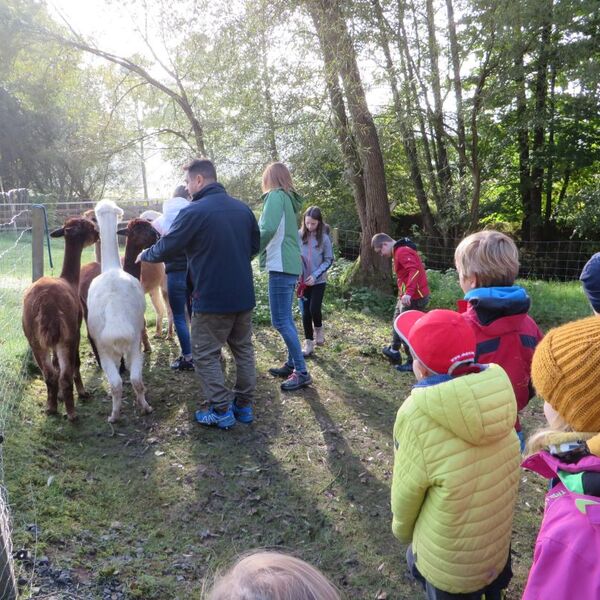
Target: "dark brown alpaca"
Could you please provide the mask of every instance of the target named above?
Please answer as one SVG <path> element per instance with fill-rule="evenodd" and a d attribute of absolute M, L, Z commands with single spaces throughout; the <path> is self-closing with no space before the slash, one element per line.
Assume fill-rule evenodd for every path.
<path fill-rule="evenodd" d="M 47 388 L 47 414 L 57 414 L 58 399 L 63 399 L 69 420 L 76 419 L 73 394 L 73 382 L 80 398 L 88 396 L 81 381 L 79 351 L 80 329 L 83 313 L 78 291 L 80 274 L 81 255 L 83 248 L 96 242 L 99 238 L 96 226 L 90 221 L 84 218 L 71 218 L 66 221 L 63 227 L 51 233 L 51 237 L 65 237 L 65 251 L 62 271 L 59 278 L 42 277 L 26 290 L 24 297 L 22 325 L 35 359 L 43 374 Z"/>
<path fill-rule="evenodd" d="M 159 234 L 147 219 L 135 218 L 128 222 L 127 227 L 117 231 L 117 235 L 122 235 L 127 237 L 123 262 L 123 270 L 139 280 L 142 278 L 141 282 L 145 292 L 147 292 L 144 286 L 142 266 L 147 263 L 135 263 L 137 255 L 143 250 L 151 246 L 157 242 L 159 238 Z M 144 324 L 144 329 L 142 333 L 142 342 L 144 351 L 151 351 L 151 346 L 149 340 L 146 326 Z M 164 267 L 161 262 L 160 265 L 151 265 L 161 267 L 164 275 Z"/>

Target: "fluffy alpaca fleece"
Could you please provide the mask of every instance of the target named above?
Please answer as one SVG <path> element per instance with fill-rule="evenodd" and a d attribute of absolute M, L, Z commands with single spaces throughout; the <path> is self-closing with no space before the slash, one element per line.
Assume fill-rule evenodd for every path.
<path fill-rule="evenodd" d="M 58 399 L 63 401 L 70 421 L 76 418 L 73 395 L 73 383 L 75 382 L 79 397 L 87 397 L 80 375 L 79 345 L 82 310 L 78 295 L 78 290 L 81 256 L 83 248 L 92 244 L 99 238 L 94 224 L 82 218 L 71 218 L 66 221 L 63 227 L 53 232 L 51 237 L 65 237 L 65 253 L 62 271 L 59 278 L 43 277 L 36 281 L 25 293 L 23 303 L 22 325 L 36 361 L 43 374 L 47 389 L 47 414 L 57 414 Z"/>
<path fill-rule="evenodd" d="M 130 378 L 138 406 L 143 413 L 151 413 L 152 409 L 145 400 L 145 390 L 142 378 L 143 356 L 141 349 L 141 338 L 144 327 L 145 297 L 139 281 L 122 270 L 118 252 L 117 233 L 117 223 L 124 213 L 113 201 L 103 200 L 96 205 L 95 212 L 100 232 L 102 273 L 92 281 L 88 294 L 88 328 L 97 348 L 101 364 L 109 383 L 112 400 L 112 412 L 107 421 L 113 423 L 119 418 L 122 402 L 122 382 L 119 372 L 120 361 L 122 356 L 130 372 Z"/>

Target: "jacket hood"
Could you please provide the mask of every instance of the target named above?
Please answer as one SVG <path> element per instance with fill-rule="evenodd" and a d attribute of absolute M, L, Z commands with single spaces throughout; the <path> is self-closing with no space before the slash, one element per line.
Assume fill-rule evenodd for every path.
<path fill-rule="evenodd" d="M 465 441 L 474 445 L 481 446 L 497 442 L 513 430 L 517 414 L 515 397 L 511 383 L 504 370 L 499 365 L 490 365 L 483 372 L 453 378 L 438 384 L 425 387 L 414 387 L 411 393 L 420 410 L 440 425 Z"/>
<path fill-rule="evenodd" d="M 496 320 L 503 317 L 526 317 L 530 307 L 531 301 L 525 290 L 519 286 L 504 287 L 477 288 L 468 292 L 464 298 L 475 312 L 478 320 L 481 325 L 488 326 Z M 514 327 L 518 327 L 522 319 L 516 318 Z"/>
<path fill-rule="evenodd" d="M 594 472 L 600 472 L 600 458 L 592 455 L 583 457 L 577 463 L 566 463 L 562 461 L 557 457 L 544 450 L 532 455 L 528 457 L 522 462 L 521 466 L 526 469 L 535 472 L 548 479 L 552 479 L 556 477 L 559 469 L 568 473 L 578 473 L 583 471 Z"/>
<path fill-rule="evenodd" d="M 293 208 L 295 213 L 297 214 L 302 206 L 304 200 L 296 191 L 292 189 L 287 192 L 282 188 L 278 188 L 265 193 L 261 196 L 261 200 L 264 201 L 267 195 L 274 192 L 280 192 L 286 195 L 291 199 Z"/>
<path fill-rule="evenodd" d="M 181 210 L 188 207 L 190 203 L 187 199 L 180 197 L 174 197 L 168 199 L 163 202 L 163 214 L 152 222 L 154 228 L 162 235 L 166 235 L 169 231 L 176 217 Z"/>

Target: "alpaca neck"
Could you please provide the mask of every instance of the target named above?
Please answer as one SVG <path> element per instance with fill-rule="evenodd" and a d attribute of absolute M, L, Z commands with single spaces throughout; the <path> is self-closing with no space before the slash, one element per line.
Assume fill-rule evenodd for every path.
<path fill-rule="evenodd" d="M 101 244 L 99 240 L 94 244 L 95 260 L 96 262 L 101 263 Z"/>
<path fill-rule="evenodd" d="M 116 229 L 117 231 L 117 214 L 109 212 L 97 216 L 97 219 L 100 232 L 101 250 L 101 270 L 103 273 L 109 270 L 121 268 Z"/>
<path fill-rule="evenodd" d="M 140 280 L 141 274 L 141 263 L 137 263 L 135 262 L 138 255 L 143 249 L 140 245 L 132 241 L 130 237 L 127 237 L 123 266 L 123 270 L 137 279 Z"/>
<path fill-rule="evenodd" d="M 83 247 L 82 241 L 78 240 L 65 238 L 65 250 L 62 270 L 60 276 L 77 289 L 79 285 L 81 262 L 81 258 Z"/>

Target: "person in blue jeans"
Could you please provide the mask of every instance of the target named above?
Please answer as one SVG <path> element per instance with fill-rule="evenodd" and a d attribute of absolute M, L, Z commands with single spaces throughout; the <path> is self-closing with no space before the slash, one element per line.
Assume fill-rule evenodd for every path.
<path fill-rule="evenodd" d="M 173 316 L 174 323 L 182 354 L 169 366 L 174 370 L 187 371 L 194 371 L 194 364 L 192 354 L 191 339 L 188 319 L 191 318 L 191 291 L 188 284 L 187 271 L 188 267 L 185 252 L 181 252 L 175 258 L 165 261 L 165 268 L 167 276 L 167 287 L 169 302 Z M 165 200 L 162 215 L 153 221 L 154 228 L 162 235 L 166 235 L 170 230 L 173 223 L 180 210 L 189 206 L 190 197 L 185 185 L 180 185 L 175 190 L 172 198 Z"/>
<path fill-rule="evenodd" d="M 290 172 L 284 164 L 276 162 L 269 165 L 264 171 L 262 180 L 263 200 L 263 210 L 259 220 L 260 240 L 260 267 L 269 273 L 269 299 L 272 324 L 284 340 L 288 353 L 284 366 L 268 369 L 272 375 L 286 378 L 280 387 L 284 391 L 291 391 L 305 387 L 312 383 L 312 379 L 307 369 L 292 312 L 296 283 L 302 271 L 302 264 L 298 230 L 298 213 L 302 204 L 302 199 L 294 190 Z"/>

